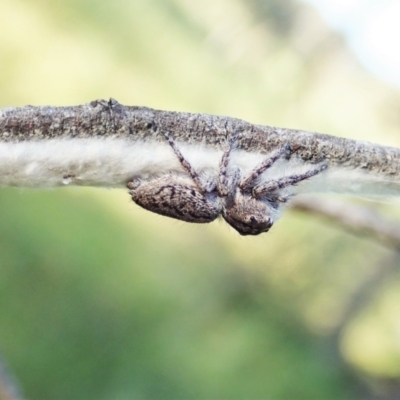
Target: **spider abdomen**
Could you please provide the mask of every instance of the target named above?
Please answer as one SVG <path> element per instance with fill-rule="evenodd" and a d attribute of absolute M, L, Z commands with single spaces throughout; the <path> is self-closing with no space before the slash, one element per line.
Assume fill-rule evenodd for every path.
<path fill-rule="evenodd" d="M 188 222 L 201 223 L 208 223 L 216 219 L 221 212 L 221 207 L 220 202 L 216 193 L 203 193 L 191 182 L 181 181 L 183 182 L 176 181 L 176 178 L 172 177 L 170 182 L 164 177 L 150 181 L 137 184 L 135 188 L 131 188 L 130 193 L 134 202 L 140 206 L 148 210 L 159 214 Z"/>

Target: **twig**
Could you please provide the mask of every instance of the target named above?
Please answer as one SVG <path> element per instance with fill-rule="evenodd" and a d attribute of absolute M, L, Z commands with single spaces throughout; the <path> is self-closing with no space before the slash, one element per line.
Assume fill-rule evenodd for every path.
<path fill-rule="evenodd" d="M 307 196 L 308 197 L 298 197 L 292 201 L 292 208 L 296 210 L 325 217 L 326 218 L 343 227 L 359 233 L 363 233 L 373 237 L 387 246 L 393 247 L 400 251 L 400 222 L 394 222 L 385 218 L 377 212 L 366 207 L 359 205 L 352 204 L 348 202 L 337 200 Z"/>

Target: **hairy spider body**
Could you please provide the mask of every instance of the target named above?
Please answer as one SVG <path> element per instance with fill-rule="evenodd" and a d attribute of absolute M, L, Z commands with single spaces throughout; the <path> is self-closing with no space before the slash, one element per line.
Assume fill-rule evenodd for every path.
<path fill-rule="evenodd" d="M 201 193 L 192 180 L 173 176 L 164 176 L 145 182 L 140 182 L 131 181 L 128 185 L 133 201 L 142 207 L 150 211 L 166 216 L 186 221 L 186 222 L 203 223 L 213 222 L 221 213 L 221 208 L 220 203 L 217 198 L 217 194 L 213 192 L 209 193 Z"/>
<path fill-rule="evenodd" d="M 247 175 L 242 178 L 238 169 L 229 165 L 231 151 L 234 143 L 234 137 L 230 140 L 228 148 L 224 151 L 220 164 L 218 176 L 203 182 L 199 175 L 184 157 L 172 139 L 166 132 L 162 132 L 188 176 L 182 176 L 169 174 L 156 178 L 147 180 L 133 179 L 128 182 L 127 186 L 134 202 L 146 209 L 159 214 L 188 222 L 201 223 L 211 222 L 221 215 L 225 221 L 242 235 L 256 235 L 269 231 L 277 217 L 280 204 L 288 201 L 288 195 L 281 194 L 280 190 L 316 175 L 327 168 L 327 164 L 323 163 L 317 165 L 312 169 L 302 174 L 293 175 L 270 181 L 257 183 L 262 173 L 273 165 L 275 161 L 290 154 L 290 145 L 278 149 Z"/>

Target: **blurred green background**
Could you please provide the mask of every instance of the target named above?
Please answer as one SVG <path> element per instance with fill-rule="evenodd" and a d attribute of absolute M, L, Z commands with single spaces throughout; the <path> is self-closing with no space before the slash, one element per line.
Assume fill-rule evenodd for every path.
<path fill-rule="evenodd" d="M 222 222 L 196 226 L 144 212 L 132 203 L 126 191 L 78 188 L 36 191 L 6 188 L 0 190 L 0 349 L 29 400 L 111 399 L 353 399 L 388 398 L 400 388 L 400 303 L 399 256 L 368 239 L 357 237 L 314 217 L 288 212 L 269 234 L 243 238 Z M 109 3 L 91 0 L 0 0 L 1 107 L 27 105 L 75 105 L 111 96 L 126 105 L 143 105 L 160 109 L 229 115 L 256 123 L 304 129 L 399 146 L 400 94 L 365 72 L 346 47 L 343 38 L 328 29 L 313 8 L 293 0 L 118 0 Z M 395 216 L 396 208 L 380 206 L 388 215 Z"/>

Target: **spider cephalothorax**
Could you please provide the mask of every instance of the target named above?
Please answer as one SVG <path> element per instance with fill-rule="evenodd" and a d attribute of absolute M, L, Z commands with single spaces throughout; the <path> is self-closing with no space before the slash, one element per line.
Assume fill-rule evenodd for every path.
<path fill-rule="evenodd" d="M 234 136 L 223 154 L 220 164 L 218 176 L 203 182 L 199 175 L 184 157 L 172 139 L 166 132 L 162 132 L 179 160 L 187 176 L 169 174 L 149 180 L 133 179 L 128 182 L 127 186 L 134 202 L 146 209 L 153 212 L 188 222 L 205 223 L 211 222 L 221 214 L 225 221 L 242 235 L 257 235 L 270 229 L 277 217 L 280 204 L 288 201 L 288 195 L 282 194 L 282 189 L 294 185 L 319 173 L 327 168 L 327 164 L 323 163 L 314 165 L 313 169 L 302 173 L 264 182 L 259 179 L 263 172 L 272 166 L 277 160 L 290 154 L 290 148 L 289 144 L 279 148 L 248 174 L 242 177 L 239 169 L 230 165 L 230 156 L 234 140 Z"/>

